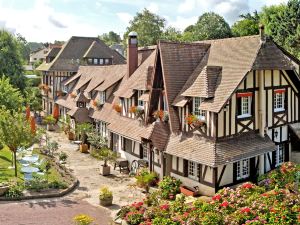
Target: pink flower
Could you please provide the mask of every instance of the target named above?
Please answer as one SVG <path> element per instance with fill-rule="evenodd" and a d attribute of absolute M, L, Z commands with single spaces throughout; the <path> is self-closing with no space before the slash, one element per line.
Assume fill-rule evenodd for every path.
<path fill-rule="evenodd" d="M 230 204 L 226 201 L 225 201 L 219 206 L 227 208 L 229 205 Z"/>
<path fill-rule="evenodd" d="M 160 208 L 162 210 L 168 210 L 169 209 L 169 205 L 167 204 L 163 204 L 165 205 L 161 205 Z"/>
<path fill-rule="evenodd" d="M 254 186 L 254 185 L 250 183 L 246 183 L 242 185 L 242 188 L 249 189 L 253 188 Z"/>
<path fill-rule="evenodd" d="M 216 195 L 211 199 L 215 201 L 220 201 L 221 197 L 222 196 L 218 194 Z"/>
<path fill-rule="evenodd" d="M 242 213 L 246 213 L 246 214 L 250 213 L 251 209 L 247 207 L 246 207 L 242 209 L 241 210 Z"/>

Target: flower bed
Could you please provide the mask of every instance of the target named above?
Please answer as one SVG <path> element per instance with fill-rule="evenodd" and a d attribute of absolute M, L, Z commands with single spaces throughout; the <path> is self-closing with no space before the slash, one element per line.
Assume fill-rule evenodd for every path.
<path fill-rule="evenodd" d="M 284 163 L 281 168 L 271 172 L 264 176 L 260 186 L 250 183 L 245 183 L 239 186 L 235 189 L 227 188 L 222 189 L 214 196 L 210 202 L 206 202 L 202 200 L 197 200 L 192 204 L 186 204 L 184 195 L 177 195 L 176 200 L 169 200 L 165 197 L 172 191 L 177 189 L 176 181 L 170 177 L 160 182 L 160 188 L 170 187 L 150 194 L 141 202 L 136 202 L 121 209 L 118 214 L 120 218 L 126 221 L 128 225 L 175 225 L 186 224 L 190 225 L 213 224 L 230 224 L 235 225 L 242 224 L 249 225 L 270 224 L 277 225 L 300 224 L 300 197 L 299 190 L 295 190 L 292 186 L 295 181 L 296 173 L 300 171 L 300 167 L 290 163 Z M 266 185 L 266 179 L 270 179 L 270 186 Z M 163 192 L 168 189 L 168 193 Z"/>

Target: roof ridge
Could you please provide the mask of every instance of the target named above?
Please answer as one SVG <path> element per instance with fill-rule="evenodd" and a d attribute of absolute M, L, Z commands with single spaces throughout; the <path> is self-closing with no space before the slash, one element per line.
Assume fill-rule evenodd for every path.
<path fill-rule="evenodd" d="M 173 41 L 163 40 L 159 40 L 158 43 L 159 46 L 161 43 L 172 44 L 186 45 L 197 46 L 207 45 L 210 43 L 195 42 L 183 42 Z"/>
<path fill-rule="evenodd" d="M 233 37 L 232 37 L 217 39 L 209 39 L 201 40 L 193 42 L 191 43 L 200 43 L 213 42 L 217 42 L 229 40 L 241 39 L 245 39 L 256 38 L 260 36 L 258 35 L 251 35 L 247 36 Z"/>

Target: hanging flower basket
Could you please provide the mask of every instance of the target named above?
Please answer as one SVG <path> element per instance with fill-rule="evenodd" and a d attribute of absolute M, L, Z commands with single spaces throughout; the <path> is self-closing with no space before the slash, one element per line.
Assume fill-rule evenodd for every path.
<path fill-rule="evenodd" d="M 114 103 L 113 108 L 116 112 L 121 113 L 122 109 L 121 105 L 115 104 Z"/>
<path fill-rule="evenodd" d="M 186 117 L 186 122 L 187 124 L 196 128 L 201 127 L 204 125 L 205 125 L 205 121 L 199 119 L 196 115 L 190 114 Z"/>
<path fill-rule="evenodd" d="M 134 113 L 135 114 L 137 110 L 137 107 L 135 106 L 131 106 L 129 109 L 130 114 L 131 113 Z"/>
<path fill-rule="evenodd" d="M 159 119 L 161 120 L 159 121 L 167 122 L 169 120 L 169 116 L 167 111 L 159 110 L 155 111 L 153 114 L 154 118 Z"/>

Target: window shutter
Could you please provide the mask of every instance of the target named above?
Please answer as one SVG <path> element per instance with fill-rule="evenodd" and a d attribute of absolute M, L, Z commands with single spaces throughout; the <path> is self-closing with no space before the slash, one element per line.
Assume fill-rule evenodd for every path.
<path fill-rule="evenodd" d="M 183 173 L 186 178 L 188 175 L 188 160 L 184 159 L 183 160 Z"/>
<path fill-rule="evenodd" d="M 236 115 L 241 115 L 241 98 L 237 98 L 236 103 Z"/>
<path fill-rule="evenodd" d="M 286 143 L 284 145 L 284 160 L 285 162 L 289 161 L 289 145 L 290 144 Z"/>
<path fill-rule="evenodd" d="M 234 183 L 237 179 L 237 163 L 233 163 L 233 181 Z"/>
<path fill-rule="evenodd" d="M 272 163 L 271 168 L 274 169 L 276 164 L 276 156 L 277 150 L 273 151 L 272 154 Z M 277 149 L 277 145 L 276 148 Z"/>
<path fill-rule="evenodd" d="M 252 180 L 254 180 L 257 174 L 257 170 L 255 164 L 255 157 L 251 158 L 250 159 L 250 176 Z"/>
<path fill-rule="evenodd" d="M 143 147 L 140 143 L 140 153 L 139 156 L 140 154 L 140 159 L 143 159 Z"/>

